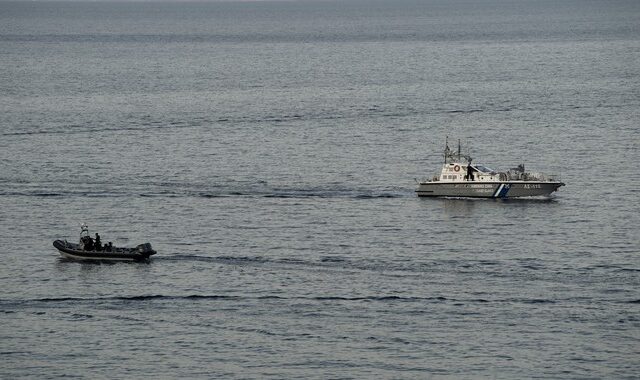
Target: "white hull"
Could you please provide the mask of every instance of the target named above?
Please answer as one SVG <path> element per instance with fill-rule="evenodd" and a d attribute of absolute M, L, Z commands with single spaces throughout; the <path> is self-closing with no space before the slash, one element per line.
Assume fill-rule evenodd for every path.
<path fill-rule="evenodd" d="M 547 196 L 565 184 L 560 182 L 550 181 L 546 182 L 532 181 L 515 181 L 493 182 L 479 182 L 466 181 L 462 182 L 424 182 L 420 183 L 416 192 L 419 197 L 466 197 L 489 198 L 511 198 L 522 197 Z"/>

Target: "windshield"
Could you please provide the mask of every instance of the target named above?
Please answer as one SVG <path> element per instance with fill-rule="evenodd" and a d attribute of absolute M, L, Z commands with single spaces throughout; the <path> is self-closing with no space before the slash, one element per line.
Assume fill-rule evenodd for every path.
<path fill-rule="evenodd" d="M 476 169 L 477 169 L 482 172 L 487 173 L 495 172 L 493 170 L 482 165 L 474 165 Z"/>

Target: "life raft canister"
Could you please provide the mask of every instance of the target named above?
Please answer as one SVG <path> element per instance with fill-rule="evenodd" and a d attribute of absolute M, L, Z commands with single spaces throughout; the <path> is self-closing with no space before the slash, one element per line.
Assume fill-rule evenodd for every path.
<path fill-rule="evenodd" d="M 461 171 L 460 170 L 460 166 L 459 165 L 455 165 L 454 167 L 454 171 L 457 172 Z"/>

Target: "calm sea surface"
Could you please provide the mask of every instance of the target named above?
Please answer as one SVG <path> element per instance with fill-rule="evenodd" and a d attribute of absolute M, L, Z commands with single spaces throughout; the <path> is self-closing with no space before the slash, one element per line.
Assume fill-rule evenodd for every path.
<path fill-rule="evenodd" d="M 380 0 L 272 2 L 0 2 L 0 378 L 449 378 L 532 378 L 637 379 L 640 372 L 640 124 L 640 1 Z M 549 199 L 505 200 L 418 199 L 414 178 L 430 177 L 439 170 L 446 136 L 471 148 L 475 161 L 503 170 L 524 162 L 528 169 L 560 174 L 567 185 Z M 115 245 L 132 246 L 149 240 L 158 253 L 149 264 L 85 264 L 63 260 L 52 246 L 53 239 L 76 241 L 82 221 Z"/>

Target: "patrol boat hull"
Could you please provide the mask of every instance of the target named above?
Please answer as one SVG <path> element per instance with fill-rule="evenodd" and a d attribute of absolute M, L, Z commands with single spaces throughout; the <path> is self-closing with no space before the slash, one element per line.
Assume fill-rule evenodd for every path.
<path fill-rule="evenodd" d="M 565 184 L 561 182 L 525 181 L 474 182 L 470 180 L 463 182 L 420 182 L 416 191 L 418 197 L 463 197 L 486 198 L 508 198 L 521 197 L 548 196 Z"/>

